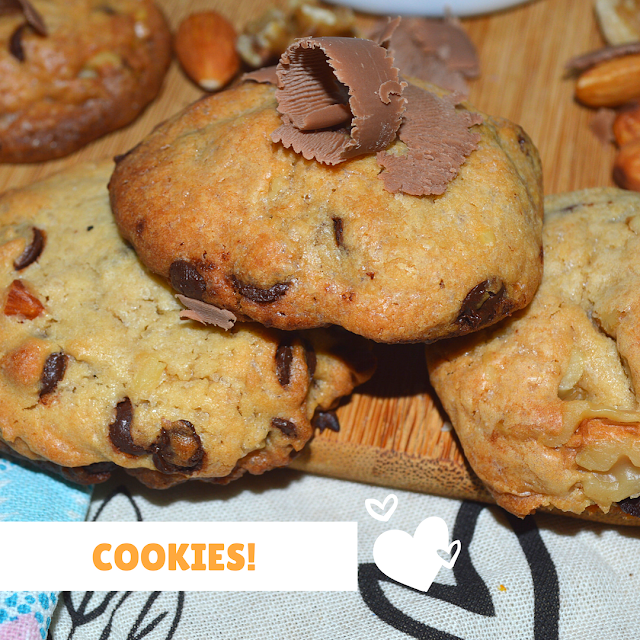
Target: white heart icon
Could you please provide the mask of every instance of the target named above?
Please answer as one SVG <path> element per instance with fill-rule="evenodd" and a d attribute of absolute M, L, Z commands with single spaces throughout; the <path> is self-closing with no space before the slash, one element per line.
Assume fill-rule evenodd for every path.
<path fill-rule="evenodd" d="M 384 574 L 400 583 L 423 592 L 427 591 L 433 582 L 441 566 L 453 567 L 460 552 L 460 542 L 457 540 L 449 544 L 449 536 L 446 522 L 438 517 L 429 517 L 419 524 L 413 536 L 401 530 L 390 530 L 381 534 L 374 543 L 373 554 L 375 563 Z M 438 549 L 446 550 L 452 557 L 449 561 L 443 560 L 437 553 Z M 455 553 L 450 554 L 455 546 Z"/>
<path fill-rule="evenodd" d="M 369 514 L 374 518 L 380 521 L 385 522 L 389 520 L 397 508 L 398 502 L 397 496 L 394 494 L 389 494 L 382 503 L 375 499 L 365 499 L 365 506 Z M 385 513 L 386 505 L 390 500 L 392 503 L 389 509 Z M 383 513 L 379 513 L 373 510 L 374 505 Z"/>

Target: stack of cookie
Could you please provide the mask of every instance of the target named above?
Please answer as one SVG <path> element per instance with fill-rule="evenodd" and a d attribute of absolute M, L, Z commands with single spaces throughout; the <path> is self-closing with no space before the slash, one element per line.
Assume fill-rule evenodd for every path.
<path fill-rule="evenodd" d="M 428 342 L 430 375 L 474 468 L 503 506 L 521 516 L 543 506 L 578 512 L 619 504 L 632 512 L 640 490 L 637 293 L 638 198 L 613 191 L 580 193 L 547 200 L 546 271 L 542 287 L 543 215 L 541 168 L 536 149 L 518 125 L 480 113 L 450 93 L 402 79 L 381 43 L 343 38 L 305 38 L 289 46 L 276 69 L 264 70 L 232 89 L 198 101 L 160 126 L 117 162 L 84 166 L 0 199 L 0 286 L 6 292 L 0 322 L 0 445 L 16 454 L 61 468 L 77 481 L 104 481 L 114 467 L 122 467 L 151 487 L 164 487 L 191 479 L 221 482 L 286 464 L 310 439 L 314 425 L 334 424 L 330 408 L 374 372 L 370 343 Z M 621 261 L 630 265 L 631 274 L 615 268 Z M 375 70 L 364 77 L 364 59 Z"/>

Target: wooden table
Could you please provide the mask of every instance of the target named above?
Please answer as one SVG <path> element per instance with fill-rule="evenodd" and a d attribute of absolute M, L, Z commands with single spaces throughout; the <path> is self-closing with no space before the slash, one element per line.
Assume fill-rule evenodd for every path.
<path fill-rule="evenodd" d="M 545 192 L 550 193 L 613 184 L 610 175 L 615 149 L 603 146 L 588 129 L 593 114 L 573 101 L 573 81 L 564 78 L 563 64 L 571 57 L 603 45 L 591 7 L 586 0 L 536 0 L 509 11 L 462 21 L 478 50 L 482 67 L 481 77 L 472 83 L 470 102 L 491 115 L 504 116 L 522 125 L 539 149 L 543 161 Z M 331 476 L 455 497 L 491 501 L 490 496 L 468 467 L 428 382 L 422 345 L 405 346 L 378 346 L 379 373 L 338 410 L 341 426 L 339 434 L 326 431 L 315 438 L 304 455 L 295 461 L 296 468 Z M 187 80 L 174 61 L 161 94 L 135 123 L 94 143 L 65 159 L 36 165 L 5 165 L 0 167 L 0 189 L 21 186 L 81 161 L 125 153 L 158 123 L 200 96 L 202 92 Z M 160 0 L 174 31 L 181 19 L 195 10 L 216 9 L 233 21 L 238 29 L 265 9 L 267 3 L 254 0 Z"/>

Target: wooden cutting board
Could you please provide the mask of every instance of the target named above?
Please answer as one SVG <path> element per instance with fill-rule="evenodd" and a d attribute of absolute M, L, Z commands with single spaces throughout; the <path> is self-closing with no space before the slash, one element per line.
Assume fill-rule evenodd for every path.
<path fill-rule="evenodd" d="M 482 76 L 471 84 L 470 102 L 491 115 L 506 117 L 522 125 L 539 148 L 544 168 L 545 192 L 551 193 L 612 184 L 610 175 L 615 149 L 603 146 L 588 129 L 592 113 L 573 102 L 573 81 L 564 78 L 563 64 L 571 57 L 603 45 L 589 1 L 585 0 L 535 0 L 512 10 L 462 21 L 478 50 L 482 67 Z M 428 381 L 422 345 L 385 346 L 376 345 L 380 371 L 338 410 L 341 427 L 340 433 L 326 431 L 317 435 L 304 454 L 294 462 L 296 468 L 319 474 L 454 497 L 491 501 L 491 497 L 469 468 Z M 66 159 L 34 165 L 0 165 L 0 190 L 24 185 L 78 162 L 121 154 L 131 148 L 158 123 L 201 96 L 201 91 L 187 80 L 174 61 L 160 96 L 132 126 L 101 139 Z M 160 0 L 174 31 L 181 19 L 195 10 L 216 9 L 231 19 L 239 30 L 269 5 L 262 0 Z"/>

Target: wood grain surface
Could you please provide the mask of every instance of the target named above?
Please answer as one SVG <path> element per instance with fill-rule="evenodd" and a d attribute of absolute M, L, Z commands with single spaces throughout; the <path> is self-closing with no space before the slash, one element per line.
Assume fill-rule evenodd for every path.
<path fill-rule="evenodd" d="M 572 57 L 603 45 L 589 0 L 534 0 L 515 9 L 462 21 L 480 55 L 482 76 L 471 84 L 470 102 L 485 112 L 510 119 L 522 125 L 537 146 L 543 160 L 545 191 L 551 193 L 612 184 L 611 176 L 614 148 L 602 145 L 588 129 L 593 113 L 573 102 L 573 80 L 565 78 L 564 63 Z M 378 374 L 338 409 L 341 427 L 340 433 L 326 431 L 316 436 L 303 455 L 294 462 L 296 468 L 330 476 L 454 497 L 491 501 L 491 497 L 470 469 L 429 385 L 422 345 L 394 346 L 375 345 L 380 364 Z M 78 162 L 124 153 L 146 135 L 155 125 L 199 97 L 203 93 L 186 78 L 174 60 L 159 98 L 129 127 L 105 137 L 67 158 L 42 164 L 0 166 L 0 190 L 22 186 Z M 181 19 L 196 10 L 216 9 L 229 18 L 238 29 L 270 5 L 262 0 L 160 0 L 174 32 Z"/>

